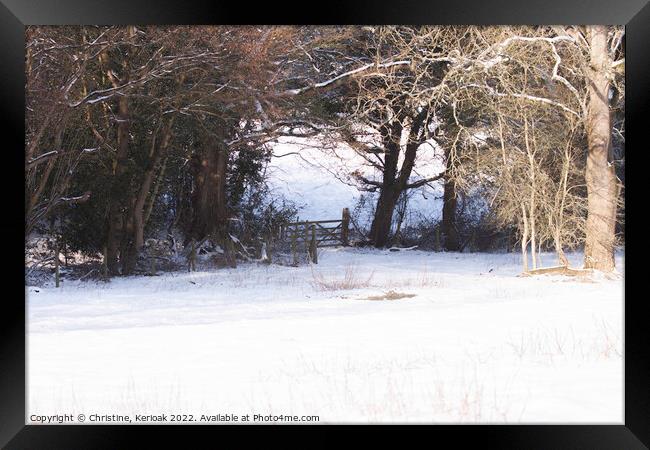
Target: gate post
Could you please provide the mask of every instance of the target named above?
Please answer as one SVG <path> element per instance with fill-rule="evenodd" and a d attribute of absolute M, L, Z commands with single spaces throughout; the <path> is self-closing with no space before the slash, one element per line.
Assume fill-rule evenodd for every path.
<path fill-rule="evenodd" d="M 291 238 L 291 249 L 293 256 L 293 265 L 296 266 L 298 265 L 297 251 L 296 247 L 297 233 L 298 233 L 297 226 L 292 227 L 294 228 L 289 228 L 288 230 L 290 234 Z"/>
<path fill-rule="evenodd" d="M 348 208 L 343 208 L 342 214 L 341 241 L 344 246 L 349 246 L 349 229 L 350 217 L 350 213 Z"/>
<path fill-rule="evenodd" d="M 103 249 L 102 271 L 102 274 L 105 280 L 108 280 L 108 274 L 107 253 L 107 246 L 108 245 L 104 244 Z"/>
<path fill-rule="evenodd" d="M 55 269 L 55 284 L 56 288 L 60 288 L 60 276 L 59 261 L 60 247 L 58 238 L 57 238 L 55 246 L 55 257 L 54 261 Z"/>
<path fill-rule="evenodd" d="M 310 253 L 311 260 L 314 264 L 318 264 L 317 242 L 316 239 L 316 227 L 315 225 L 311 225 L 311 232 Z"/>
<path fill-rule="evenodd" d="M 190 258 L 189 259 L 188 271 L 191 272 L 195 271 L 196 248 L 196 244 L 195 239 L 192 239 L 191 244 Z"/>

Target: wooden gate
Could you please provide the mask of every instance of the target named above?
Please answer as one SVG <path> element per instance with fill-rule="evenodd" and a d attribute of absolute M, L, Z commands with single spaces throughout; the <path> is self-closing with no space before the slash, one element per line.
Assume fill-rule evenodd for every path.
<path fill-rule="evenodd" d="M 291 243 L 291 249 L 294 256 L 294 261 L 297 261 L 297 252 L 303 250 L 307 252 L 312 262 L 317 263 L 317 254 L 316 249 L 322 247 L 349 246 L 349 236 L 350 214 L 348 208 L 343 208 L 341 219 L 312 221 L 303 221 L 287 223 L 282 226 L 280 231 L 281 239 Z"/>
<path fill-rule="evenodd" d="M 314 239 L 317 247 L 324 247 L 345 246 L 349 245 L 349 231 L 350 217 L 348 208 L 344 208 L 342 214 L 342 218 L 334 220 L 302 221 L 283 224 L 281 231 L 282 238 L 300 244 L 310 243 Z"/>

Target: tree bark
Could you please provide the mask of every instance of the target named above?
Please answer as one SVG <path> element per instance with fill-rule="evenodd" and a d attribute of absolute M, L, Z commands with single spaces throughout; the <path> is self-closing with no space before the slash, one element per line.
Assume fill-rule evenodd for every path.
<path fill-rule="evenodd" d="M 194 190 L 192 194 L 192 211 L 193 215 L 189 238 L 200 240 L 216 231 L 222 236 L 225 232 L 227 221 L 226 175 L 227 174 L 228 150 L 225 143 L 210 138 L 211 143 L 198 154 L 193 155 L 192 170 L 194 178 Z"/>
<path fill-rule="evenodd" d="M 565 157 L 563 162 L 562 177 L 558 193 L 556 194 L 555 209 L 555 215 L 549 215 L 549 229 L 553 230 L 554 242 L 559 264 L 568 268 L 569 263 L 563 249 L 562 238 L 562 234 L 564 227 L 564 213 L 566 198 L 568 191 L 567 185 L 568 181 L 568 176 L 571 162 L 567 146 L 565 149 Z"/>
<path fill-rule="evenodd" d="M 369 235 L 370 240 L 375 247 L 382 248 L 387 244 L 391 227 L 393 214 L 399 195 L 397 184 L 397 171 L 400 149 L 399 141 L 402 130 L 402 125 L 398 121 L 390 127 L 386 126 L 382 130 L 385 151 L 383 172 L 382 175 L 382 183 L 376 208 Z"/>
<path fill-rule="evenodd" d="M 111 197 L 109 201 L 108 229 L 107 238 L 107 252 L 106 257 L 108 270 L 111 275 L 115 275 L 119 273 L 118 258 L 120 251 L 120 243 L 122 236 L 122 232 L 125 225 L 124 208 L 121 200 L 123 187 L 122 184 L 129 147 L 129 115 L 128 100 L 126 96 L 122 96 L 119 100 L 118 105 L 118 126 L 117 137 L 118 143 L 116 157 L 113 167 L 113 185 L 111 191 Z"/>
<path fill-rule="evenodd" d="M 456 186 L 454 180 L 450 178 L 445 178 L 443 197 L 442 220 L 441 227 L 444 249 L 448 251 L 458 251 L 460 247 L 460 244 L 456 227 L 456 213 L 457 207 Z"/>
<path fill-rule="evenodd" d="M 122 275 L 128 275 L 132 274 L 136 266 L 137 260 L 137 254 L 135 242 L 135 227 L 133 215 L 126 212 L 123 215 L 123 227 L 121 231 L 121 235 L 119 255 L 119 259 Z M 136 200 L 135 195 L 128 198 L 129 203 L 125 210 L 126 211 L 133 211 Z"/>
<path fill-rule="evenodd" d="M 127 244 L 123 239 L 125 230 L 128 234 L 127 228 L 133 225 L 129 222 L 131 218 L 128 214 L 132 199 L 125 195 L 124 188 L 126 181 L 125 176 L 130 144 L 130 118 L 129 97 L 123 94 L 119 97 L 116 117 L 117 121 L 117 147 L 116 154 L 112 169 L 113 174 L 108 203 L 108 226 L 106 242 L 106 262 L 110 276 L 119 274 L 119 264 L 125 265 L 123 260 L 127 257 Z M 107 77 L 116 89 L 121 83 L 129 83 L 129 63 L 125 59 L 122 63 L 122 80 L 117 78 L 111 69 L 106 72 Z M 127 35 L 132 38 L 136 32 L 134 26 L 127 26 Z"/>
<path fill-rule="evenodd" d="M 587 36 L 590 46 L 590 75 L 588 80 L 589 102 L 587 113 L 587 124 L 588 156 L 586 168 L 586 175 L 588 210 L 586 226 L 585 258 L 584 267 L 609 272 L 615 269 L 614 254 L 617 196 L 618 192 L 614 165 L 610 161 L 612 127 L 609 102 L 610 83 L 607 74 L 611 65 L 607 44 L 607 28 L 603 26 L 587 26 Z"/>
<path fill-rule="evenodd" d="M 382 248 L 386 246 L 389 240 L 393 214 L 398 200 L 401 193 L 408 188 L 408 182 L 414 166 L 418 147 L 423 143 L 422 130 L 426 116 L 426 111 L 421 111 L 413 120 L 410 128 L 402 165 L 398 174 L 398 163 L 400 152 L 400 140 L 403 128 L 401 123 L 398 119 L 389 127 L 383 127 L 383 140 L 386 151 L 384 161 L 383 178 L 378 201 L 369 236 L 373 245 L 378 248 Z"/>
<path fill-rule="evenodd" d="M 388 243 L 392 222 L 393 215 L 399 194 L 398 188 L 394 185 L 386 186 L 381 189 L 369 236 L 374 246 L 378 248 L 383 248 Z"/>
<path fill-rule="evenodd" d="M 153 183 L 155 173 L 165 153 L 171 138 L 171 132 L 172 120 L 170 120 L 163 129 L 162 134 L 159 140 L 152 143 L 154 147 L 151 154 L 152 158 L 143 176 L 143 180 L 135 202 L 132 214 L 134 229 L 134 242 L 136 258 L 141 252 L 144 245 L 144 228 L 146 223 L 144 212 L 144 208 L 146 200 L 150 193 Z M 151 199 L 152 205 L 156 198 Z"/>
<path fill-rule="evenodd" d="M 521 205 L 522 216 L 523 228 L 521 242 L 522 263 L 524 272 L 528 272 L 528 261 L 527 248 L 529 240 L 528 220 L 527 217 L 525 203 L 522 202 Z"/>
<path fill-rule="evenodd" d="M 531 148 L 529 137 L 528 117 L 524 116 L 524 133 L 526 151 L 528 158 L 529 165 L 528 168 L 528 174 L 530 185 L 529 207 L 528 211 L 529 215 L 531 251 L 532 263 L 532 268 L 534 271 L 537 267 L 537 255 L 538 247 L 536 246 L 537 242 L 536 229 L 536 213 L 537 209 L 536 202 L 537 185 L 536 178 L 536 171 L 535 154 L 536 148 Z"/>
<path fill-rule="evenodd" d="M 164 157 L 166 158 L 162 161 L 160 170 L 156 178 L 156 181 L 144 214 L 144 225 L 146 226 L 152 213 L 155 202 L 157 198 L 159 190 L 164 178 L 165 172 L 167 165 L 168 157 Z"/>

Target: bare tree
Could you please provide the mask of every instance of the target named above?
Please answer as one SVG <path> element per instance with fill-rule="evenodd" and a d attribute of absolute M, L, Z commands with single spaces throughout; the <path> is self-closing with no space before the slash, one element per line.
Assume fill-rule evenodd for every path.
<path fill-rule="evenodd" d="M 611 81 L 615 62 L 611 50 L 618 46 L 616 33 L 609 37 L 610 31 L 607 26 L 588 26 L 584 33 L 589 49 L 589 59 L 585 69 L 589 95 L 586 122 L 586 126 L 589 150 L 586 172 L 589 211 L 586 224 L 585 267 L 606 271 L 612 271 L 615 265 L 614 260 L 615 228 L 619 187 L 612 158 L 612 121 L 610 109 L 610 97 Z M 609 44 L 610 39 L 614 41 L 613 45 Z"/>
<path fill-rule="evenodd" d="M 589 150 L 584 174 L 587 190 L 588 213 L 585 225 L 585 267 L 609 271 L 614 268 L 615 223 L 620 185 L 616 178 L 612 155 L 611 84 L 613 79 L 619 88 L 623 88 L 619 69 L 624 66 L 622 49 L 624 42 L 623 29 L 615 27 L 523 27 L 481 28 L 468 27 L 456 47 L 448 53 L 454 60 L 435 94 L 447 99 L 456 108 L 483 105 L 488 97 L 506 106 L 509 101 L 520 101 L 532 107 L 541 106 L 551 108 L 565 120 L 568 128 L 585 134 Z M 522 208 L 521 215 L 528 218 L 525 233 L 530 241 L 538 241 L 536 215 Z M 532 113 L 528 119 L 513 126 L 525 128 L 527 123 L 536 119 Z M 570 155 L 565 155 L 564 161 L 577 161 Z M 435 61 L 439 55 L 433 54 L 428 58 Z M 553 220 L 556 229 L 562 221 Z M 558 143 L 560 148 L 573 145 Z M 538 196 L 534 195 L 530 198 L 533 203 Z M 534 151 L 529 151 L 528 156 L 534 156 Z M 531 171 L 530 183 L 534 182 Z M 566 204 L 559 200 L 559 205 Z M 556 235 L 563 234 L 556 230 Z"/>

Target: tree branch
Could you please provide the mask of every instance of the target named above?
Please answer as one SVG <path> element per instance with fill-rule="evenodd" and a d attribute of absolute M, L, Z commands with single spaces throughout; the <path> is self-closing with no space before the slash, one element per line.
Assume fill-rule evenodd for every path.
<path fill-rule="evenodd" d="M 411 189 L 420 187 L 427 184 L 441 179 L 444 178 L 447 172 L 443 171 L 441 173 L 431 177 L 416 181 L 416 182 L 406 184 L 405 189 Z"/>
<path fill-rule="evenodd" d="M 292 96 L 301 94 L 310 90 L 325 87 L 346 77 L 363 72 L 373 67 L 377 69 L 401 65 L 411 65 L 411 60 L 402 60 L 400 61 L 395 61 L 381 64 L 369 63 L 355 69 L 343 73 L 328 80 L 300 88 L 287 90 L 282 94 Z"/>

